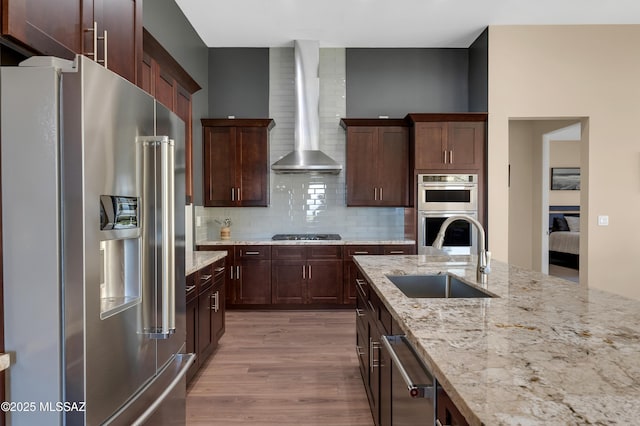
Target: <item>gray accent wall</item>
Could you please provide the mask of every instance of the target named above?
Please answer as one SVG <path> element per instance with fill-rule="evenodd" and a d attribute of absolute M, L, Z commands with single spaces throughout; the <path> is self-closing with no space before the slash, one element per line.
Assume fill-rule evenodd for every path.
<path fill-rule="evenodd" d="M 269 111 L 269 48 L 209 48 L 209 118 L 225 118 L 232 115 L 238 118 L 263 118 L 268 117 Z"/>
<path fill-rule="evenodd" d="M 469 48 L 469 112 L 488 112 L 488 44 L 489 32 L 486 28 Z"/>
<path fill-rule="evenodd" d="M 208 48 L 195 31 L 174 0 L 152 0 L 143 2 L 143 25 L 203 89 L 193 95 L 192 100 L 193 159 L 194 204 L 199 206 L 203 204 L 202 195 L 202 130 L 200 119 L 208 117 L 209 110 L 208 103 L 209 70 L 208 63 Z"/>
<path fill-rule="evenodd" d="M 468 49 L 414 48 L 351 48 L 346 50 L 346 68 L 347 90 L 346 95 L 347 117 L 362 118 L 385 116 L 399 119 L 412 112 L 468 112 L 468 80 L 469 58 Z"/>

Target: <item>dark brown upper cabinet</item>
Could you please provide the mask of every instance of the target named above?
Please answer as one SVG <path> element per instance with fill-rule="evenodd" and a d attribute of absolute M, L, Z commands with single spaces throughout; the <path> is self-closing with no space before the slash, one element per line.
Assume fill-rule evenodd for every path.
<path fill-rule="evenodd" d="M 458 114 L 409 114 L 408 117 L 413 124 L 412 138 L 414 143 L 414 170 L 455 170 L 466 171 L 483 169 L 485 144 L 486 125 L 487 113 L 460 113 Z"/>
<path fill-rule="evenodd" d="M 2 36 L 14 47 L 27 55 L 35 54 L 55 56 L 72 60 L 76 54 L 83 54 L 100 63 L 132 82 L 136 84 L 136 71 L 138 63 L 142 57 L 142 0 L 3 0 L 2 5 Z"/>
<path fill-rule="evenodd" d="M 164 105 L 179 116 L 185 122 L 185 159 L 186 203 L 190 204 L 193 200 L 193 153 L 192 148 L 193 144 L 192 107 L 192 95 L 201 89 L 198 83 L 192 78 L 157 40 L 145 29 L 143 33 L 143 56 L 138 68 L 137 84 Z"/>
<path fill-rule="evenodd" d="M 347 201 L 347 206 L 395 206 L 400 207 L 407 206 L 409 202 L 409 139 L 408 128 L 404 120 L 388 119 L 342 119 L 341 124 L 347 131 L 346 145 L 347 143 L 346 155 L 347 165 L 346 169 Z"/>
<path fill-rule="evenodd" d="M 244 207 L 269 206 L 269 143 L 268 132 L 275 124 L 272 119 L 202 119 L 203 133 L 203 146 L 204 206 L 211 207 Z"/>

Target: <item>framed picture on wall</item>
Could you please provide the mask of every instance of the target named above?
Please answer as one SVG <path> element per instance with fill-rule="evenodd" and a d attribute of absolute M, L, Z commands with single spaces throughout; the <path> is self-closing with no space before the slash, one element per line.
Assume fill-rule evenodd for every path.
<path fill-rule="evenodd" d="M 580 190 L 580 168 L 551 168 L 551 190 Z"/>

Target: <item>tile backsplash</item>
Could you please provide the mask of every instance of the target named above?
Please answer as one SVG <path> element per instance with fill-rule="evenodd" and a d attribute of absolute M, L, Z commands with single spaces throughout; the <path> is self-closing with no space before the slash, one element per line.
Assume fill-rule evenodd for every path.
<path fill-rule="evenodd" d="M 310 174 L 276 174 L 272 172 L 270 176 L 270 206 L 266 208 L 213 208 L 195 207 L 195 241 L 219 239 L 220 226 L 215 219 L 232 218 L 232 239 L 267 239 L 278 233 L 338 233 L 347 239 L 404 239 L 404 208 L 366 208 L 346 207 L 345 194 L 345 170 L 338 175 Z M 346 83 L 345 48 L 321 48 L 320 53 L 320 144 L 323 151 L 345 167 L 345 133 L 338 123 L 346 113 Z M 294 149 L 294 57 L 293 48 L 270 48 L 270 76 L 269 101 L 270 117 L 277 123 L 270 133 L 270 163 L 274 162 Z"/>

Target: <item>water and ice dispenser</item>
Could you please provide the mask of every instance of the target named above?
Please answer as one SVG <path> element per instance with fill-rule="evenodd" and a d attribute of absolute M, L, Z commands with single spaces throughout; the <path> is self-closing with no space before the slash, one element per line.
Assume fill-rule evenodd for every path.
<path fill-rule="evenodd" d="M 140 225 L 139 198 L 135 197 L 103 195 L 100 198 L 100 231 L 109 231 L 103 235 L 110 238 L 100 241 L 100 258 L 101 262 L 100 275 L 100 281 L 101 319 L 105 319 L 122 311 L 140 302 L 141 298 L 140 273 Z"/>

